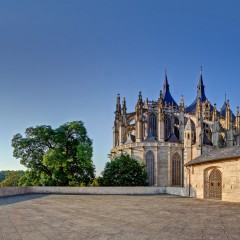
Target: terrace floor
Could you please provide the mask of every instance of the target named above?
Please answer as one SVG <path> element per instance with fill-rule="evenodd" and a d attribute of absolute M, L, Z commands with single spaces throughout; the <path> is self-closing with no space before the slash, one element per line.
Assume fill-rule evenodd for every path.
<path fill-rule="evenodd" d="M 240 203 L 229 203 L 217 201 L 203 200 L 165 195 L 144 196 L 106 195 L 54 195 L 34 194 L 28 195 L 16 196 L 4 198 L 0 198 L 0 239 L 9 239 L 14 240 L 18 239 L 31 240 L 80 239 L 123 240 L 132 239 L 136 240 L 147 239 L 151 240 L 156 239 L 166 239 L 170 240 L 175 239 L 229 239 L 240 240 Z"/>

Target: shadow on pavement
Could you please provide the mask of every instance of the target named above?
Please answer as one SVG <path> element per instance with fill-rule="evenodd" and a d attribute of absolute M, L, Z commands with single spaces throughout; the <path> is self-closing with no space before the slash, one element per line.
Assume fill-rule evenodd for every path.
<path fill-rule="evenodd" d="M 12 204 L 22 202 L 31 200 L 40 198 L 48 196 L 50 194 L 28 194 L 30 195 L 26 194 L 28 195 L 19 195 L 4 197 L 0 198 L 0 206 Z"/>

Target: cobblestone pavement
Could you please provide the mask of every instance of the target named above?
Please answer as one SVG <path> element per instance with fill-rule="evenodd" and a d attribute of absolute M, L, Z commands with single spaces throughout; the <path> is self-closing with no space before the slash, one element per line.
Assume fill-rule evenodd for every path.
<path fill-rule="evenodd" d="M 4 198 L 0 198 L 0 239 L 9 239 L 14 240 L 18 239 L 31 240 L 77 239 L 125 240 L 130 239 L 138 240 L 147 239 L 151 240 L 158 239 L 187 239 L 191 240 L 200 239 L 217 239 L 240 240 L 240 203 L 226 203 L 218 201 L 200 200 L 166 195 L 144 196 L 91 195 L 40 195 L 29 195 Z"/>

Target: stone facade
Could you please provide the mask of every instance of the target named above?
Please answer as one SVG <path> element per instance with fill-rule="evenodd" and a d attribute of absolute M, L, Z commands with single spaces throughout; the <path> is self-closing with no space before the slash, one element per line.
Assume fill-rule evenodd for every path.
<path fill-rule="evenodd" d="M 197 86 L 197 95 L 194 101 L 187 107 L 182 96 L 179 104 L 176 103 L 170 92 L 166 70 L 163 88 L 157 101 L 144 100 L 140 91 L 134 112 L 127 112 L 126 101 L 124 97 L 121 105 L 120 95 L 118 94 L 117 98 L 115 116 L 113 131 L 113 148 L 111 149 L 110 156 L 112 160 L 118 155 L 126 153 L 140 162 L 145 163 L 148 176 L 149 185 L 164 187 L 183 187 L 188 188 L 188 169 L 183 166 L 195 158 L 196 158 L 216 148 L 224 148 L 233 146 L 240 143 L 240 132 L 239 109 L 236 110 L 236 115 L 231 111 L 229 100 L 225 100 L 223 105 L 218 111 L 215 103 L 213 106 L 205 94 L 205 87 L 203 83 L 202 70 L 201 68 L 199 82 Z"/>
<path fill-rule="evenodd" d="M 190 196 L 199 198 L 212 199 L 217 199 L 227 201 L 240 202 L 240 145 L 235 146 L 223 149 L 216 149 L 189 162 L 186 165 L 189 174 L 188 179 L 188 184 L 190 192 Z"/>

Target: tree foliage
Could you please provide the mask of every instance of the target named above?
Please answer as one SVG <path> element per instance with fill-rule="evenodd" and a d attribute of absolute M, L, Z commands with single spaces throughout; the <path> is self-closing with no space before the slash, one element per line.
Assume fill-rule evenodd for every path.
<path fill-rule="evenodd" d="M 43 125 L 41 126 L 27 128 L 25 133 L 26 135 L 24 138 L 21 134 L 17 134 L 13 137 L 12 144 L 14 150 L 13 155 L 20 160 L 21 163 L 29 169 L 20 180 L 21 185 L 65 186 L 71 186 L 88 185 L 93 181 L 94 177 L 95 168 L 92 161 L 92 140 L 88 137 L 86 129 L 81 121 L 75 121 L 73 122 L 65 123 L 55 130 L 50 126 Z"/>
<path fill-rule="evenodd" d="M 101 186 L 143 186 L 147 185 L 147 174 L 144 165 L 140 163 L 136 160 L 132 158 L 128 155 L 122 155 L 118 157 L 117 157 L 112 161 L 111 162 L 107 162 L 101 178 L 99 178 L 99 182 Z"/>
<path fill-rule="evenodd" d="M 19 185 L 19 181 L 22 176 L 23 176 L 24 172 L 25 171 L 6 171 L 5 173 L 4 180 L 1 181 L 0 184 L 1 187 L 10 187 L 17 186 Z"/>
<path fill-rule="evenodd" d="M 7 170 L 5 171 L 0 171 L 0 182 L 2 182 L 5 178 L 7 172 L 10 172 Z"/>

